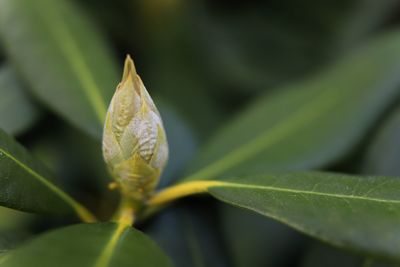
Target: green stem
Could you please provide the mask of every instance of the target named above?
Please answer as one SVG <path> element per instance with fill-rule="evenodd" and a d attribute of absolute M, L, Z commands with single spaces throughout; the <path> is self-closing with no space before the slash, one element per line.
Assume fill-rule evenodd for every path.
<path fill-rule="evenodd" d="M 105 267 L 109 266 L 110 261 L 119 241 L 126 230 L 131 227 L 134 221 L 134 211 L 131 206 L 125 205 L 123 206 L 121 205 L 118 211 L 118 217 L 116 222 L 118 226 L 114 233 L 111 237 L 106 246 L 102 252 L 101 255 L 95 264 L 95 267 Z M 122 201 L 127 204 L 124 199 Z"/>
<path fill-rule="evenodd" d="M 97 222 L 97 218 L 87 209 L 83 206 L 79 204 L 79 205 L 74 206 L 75 211 L 77 215 L 83 222 L 88 223 L 92 223 Z"/>
<path fill-rule="evenodd" d="M 196 194 L 206 193 L 208 188 L 214 186 L 220 186 L 225 184 L 223 182 L 215 181 L 192 181 L 183 183 L 173 186 L 167 188 L 157 193 L 152 197 L 151 197 L 147 203 L 148 206 L 151 207 L 161 206 L 166 204 L 177 199 L 191 195 Z"/>
<path fill-rule="evenodd" d="M 140 208 L 140 204 L 136 201 L 135 201 L 128 197 L 122 194 L 121 193 L 121 197 L 120 201 L 119 206 L 116 211 L 112 217 L 112 221 L 114 221 L 118 223 L 123 222 L 130 222 L 131 226 L 134 222 L 134 218 L 136 217 L 136 214 Z"/>

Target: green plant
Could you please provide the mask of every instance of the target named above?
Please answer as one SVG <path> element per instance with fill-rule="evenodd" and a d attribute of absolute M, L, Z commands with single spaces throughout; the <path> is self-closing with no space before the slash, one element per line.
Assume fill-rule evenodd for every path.
<path fill-rule="evenodd" d="M 400 96 L 400 32 L 395 30 L 376 36 L 321 72 L 271 92 L 257 95 L 255 101 L 226 124 L 204 144 L 194 158 L 193 137 L 183 119 L 165 97 L 155 94 L 155 105 L 143 85 L 130 58 L 126 60 L 122 81 L 111 99 L 118 75 L 117 67 L 105 42 L 92 23 L 74 2 L 59 0 L 1 0 L 0 5 L 0 38 L 6 58 L 0 72 L 0 105 L 5 111 L 0 114 L 0 206 L 39 215 L 35 216 L 6 209 L 0 210 L 0 266 L 83 266 L 103 267 L 146 266 L 247 266 L 266 250 L 263 242 L 267 240 L 275 242 L 268 250 L 275 251 L 278 241 L 296 235 L 267 218 L 273 219 L 340 250 L 321 248 L 316 255 L 344 259 L 349 266 L 380 266 L 385 263 L 396 267 L 400 261 L 400 239 L 397 233 L 400 215 L 400 175 L 397 171 L 399 110 L 395 107 Z M 184 103 L 182 108 L 191 113 L 190 104 L 199 101 L 204 110 L 197 110 L 202 130 L 214 119 L 222 124 L 212 104 L 202 106 L 203 93 L 193 92 L 193 99 L 179 100 L 174 95 L 168 100 Z M 30 137 L 17 135 L 37 124 L 39 141 L 30 142 Z M 182 82 L 197 85 L 183 67 L 177 73 Z M 259 214 L 260 218 L 220 204 L 212 199 Z M 224 254 L 221 243 L 228 243 L 230 256 L 228 260 L 219 258 Z M 256 75 L 231 78 L 243 81 L 254 80 Z M 67 125 L 48 113 L 52 112 L 66 120 Z M 165 171 L 168 143 L 171 156 Z M 24 148 L 19 142 L 28 144 L 30 150 Z M 234 72 L 236 67 L 229 65 L 229 72 Z M 283 244 L 289 248 L 296 241 Z M 165 134 L 161 116 L 167 126 Z M 37 100 L 46 105 L 40 109 Z M 355 256 L 342 251 L 355 251 Z M 14 101 L 2 103 L 7 97 Z M 381 127 L 376 134 L 370 130 Z M 372 139 L 372 146 L 364 145 Z M 102 159 L 101 146 L 106 163 Z M 220 241 L 223 234 L 226 242 Z"/>

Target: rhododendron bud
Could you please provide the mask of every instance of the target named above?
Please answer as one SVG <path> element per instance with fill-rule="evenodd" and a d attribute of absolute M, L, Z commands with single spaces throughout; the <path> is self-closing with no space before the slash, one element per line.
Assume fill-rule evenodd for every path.
<path fill-rule="evenodd" d="M 166 164 L 168 157 L 168 146 L 162 121 L 159 113 L 155 105 L 147 91 L 141 79 L 137 74 L 132 59 L 128 56 L 125 62 L 124 72 L 121 83 L 118 85 L 107 112 L 104 128 L 103 139 L 103 156 L 113 177 L 123 193 L 125 195 L 137 200 L 146 200 L 153 191 Z"/>

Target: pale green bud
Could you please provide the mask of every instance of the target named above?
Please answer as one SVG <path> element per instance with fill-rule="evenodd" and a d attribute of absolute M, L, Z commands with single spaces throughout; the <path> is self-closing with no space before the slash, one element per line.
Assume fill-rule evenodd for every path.
<path fill-rule="evenodd" d="M 123 76 L 120 84 L 118 85 L 107 112 L 104 128 L 103 139 L 103 156 L 112 175 L 125 195 L 131 198 L 139 200 L 144 200 L 149 197 L 157 184 L 162 171 L 168 159 L 168 146 L 164 129 L 160 115 L 156 107 L 148 93 L 140 77 L 137 75 L 134 64 L 131 58 L 128 55 L 125 63 Z"/>

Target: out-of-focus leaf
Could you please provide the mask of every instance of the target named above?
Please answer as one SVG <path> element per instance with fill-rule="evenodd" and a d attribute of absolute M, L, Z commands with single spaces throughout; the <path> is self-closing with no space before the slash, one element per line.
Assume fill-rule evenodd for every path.
<path fill-rule="evenodd" d="M 33 218 L 31 214 L 25 213 L 7 208 L 3 207 L 0 207 L 0 231 L 5 231 L 14 229 L 22 226 L 25 225 L 29 218 Z"/>
<path fill-rule="evenodd" d="M 15 267 L 27 266 L 48 267 L 60 266 L 61 267 L 73 266 L 80 267 L 107 267 L 111 266 L 126 267 L 168 267 L 172 266 L 169 260 L 153 241 L 140 232 L 132 228 L 122 229 L 116 223 L 102 223 L 100 224 L 81 224 L 68 227 L 53 231 L 40 236 L 14 251 L 8 254 L 0 264 L 0 266 Z"/>
<path fill-rule="evenodd" d="M 384 123 L 381 129 L 377 133 L 367 151 L 365 159 L 363 163 L 363 172 L 372 175 L 387 175 L 400 176 L 400 113 L 399 107 Z"/>
<path fill-rule="evenodd" d="M 54 178 L 45 166 L 39 161 L 35 159 L 20 145 L 16 141 L 0 130 L 0 205 L 19 210 L 32 212 L 60 214 L 74 211 L 80 213 L 82 208 L 80 205 L 54 184 Z"/>
<path fill-rule="evenodd" d="M 43 129 L 40 138 L 36 138 L 30 146 L 30 150 L 36 157 L 41 159 L 65 184 L 70 186 L 81 179 L 82 182 L 92 184 L 94 188 L 97 186 L 105 189 L 107 184 L 110 180 L 103 159 L 101 149 L 101 142 L 86 135 L 84 133 L 66 125 L 56 123 L 56 127 Z"/>
<path fill-rule="evenodd" d="M 334 31 L 334 36 L 329 40 L 332 40 L 331 48 L 341 51 L 365 39 L 364 37 L 368 34 L 376 30 L 380 26 L 388 21 L 392 15 L 395 15 L 395 11 L 399 6 L 399 2 L 396 0 L 386 0 L 378 2 L 373 0 L 356 0 L 349 4 L 348 1 L 343 1 L 344 5 L 348 5 L 349 9 L 344 15 L 343 19 L 338 16 L 337 27 Z M 335 1 L 331 2 L 335 4 L 339 2 Z"/>
<path fill-rule="evenodd" d="M 176 208 L 163 212 L 150 227 L 146 232 L 162 247 L 173 261 L 176 267 L 185 267 L 189 266 L 198 267 L 218 267 L 231 266 L 228 262 L 226 253 L 224 250 L 222 240 L 216 226 L 215 218 L 210 218 L 210 209 L 206 210 L 204 206 L 185 207 L 179 206 Z"/>
<path fill-rule="evenodd" d="M 391 262 L 383 262 L 379 260 L 370 259 L 366 259 L 364 262 L 364 263 L 363 267 L 399 267 L 400 265 L 400 264 Z"/>
<path fill-rule="evenodd" d="M 60 0 L 2 0 L 0 4 L 0 38 L 12 64 L 13 62 L 35 94 L 54 110 L 76 126 L 97 137 L 101 136 L 103 121 L 107 107 L 117 83 L 116 68 L 102 37 L 83 12 L 72 1 Z"/>
<path fill-rule="evenodd" d="M 182 171 L 184 166 L 193 158 L 197 149 L 197 139 L 191 129 L 186 122 L 172 107 L 167 101 L 160 99 L 156 99 L 156 103 L 160 111 L 162 117 L 166 132 L 169 148 L 169 158 L 167 166 L 163 173 L 162 179 L 160 181 L 160 186 L 165 186 L 172 183 Z"/>
<path fill-rule="evenodd" d="M 198 63 L 199 49 L 196 39 L 186 38 L 193 33 L 192 25 L 185 23 L 191 16 L 187 9 L 193 3 L 182 1 L 166 2 L 149 0 L 151 1 L 136 1 L 133 5 L 134 15 L 137 19 L 136 25 L 140 25 L 138 34 L 140 35 L 145 57 L 144 63 L 148 63 L 144 68 L 143 75 L 146 79 L 148 88 L 158 92 L 160 96 L 171 104 L 174 108 L 189 124 L 200 138 L 208 137 L 213 130 L 217 127 L 222 117 L 222 110 L 218 107 L 222 106 L 208 93 L 214 91 L 212 81 L 203 75 L 204 71 Z"/>
<path fill-rule="evenodd" d="M 282 84 L 316 69 L 341 53 L 347 50 L 362 40 L 369 33 L 387 20 L 400 2 L 393 0 L 376 1 L 372 0 L 322 1 L 297 1 L 274 0 L 255 2 L 238 2 L 228 5 L 220 4 L 216 1 L 203 1 L 207 4 L 202 8 L 195 8 L 192 16 L 199 21 L 189 20 L 188 25 L 195 24 L 198 30 L 194 31 L 197 37 L 198 45 L 205 47 L 204 61 L 208 62 L 210 70 L 216 78 L 222 79 L 236 88 L 244 90 L 259 89 L 264 89 L 273 85 Z"/>
<path fill-rule="evenodd" d="M 340 158 L 352 149 L 381 114 L 400 93 L 400 32 L 393 32 L 379 38 L 356 53 L 348 57 L 313 79 L 298 83 L 274 95 L 268 95 L 258 101 L 236 119 L 221 130 L 208 144 L 190 168 L 192 174 L 185 179 L 209 179 L 232 175 L 269 172 L 273 171 L 307 169 L 320 167 Z"/>
<path fill-rule="evenodd" d="M 209 136 L 217 126 L 217 125 L 221 120 L 221 112 L 216 106 L 214 100 L 207 95 L 204 89 L 204 81 L 199 80 L 188 73 L 188 70 L 183 70 L 179 67 L 174 66 L 170 64 L 166 64 L 155 62 L 150 66 L 154 66 L 147 76 L 152 78 L 148 80 L 149 87 L 159 92 L 159 94 L 164 99 L 173 105 L 182 118 L 189 122 L 190 127 L 196 130 L 196 133 L 203 139 Z M 173 58 L 169 61 L 175 61 L 174 64 L 179 64 Z M 181 67 L 185 66 L 184 62 Z"/>
<path fill-rule="evenodd" d="M 222 229 L 225 235 L 226 242 L 235 267 L 246 267 L 250 266 L 254 267 L 275 266 L 293 266 L 293 260 L 298 252 L 303 237 L 295 231 L 282 224 L 254 213 L 224 205 L 221 205 L 221 214 L 223 221 Z"/>
<path fill-rule="evenodd" d="M 397 159 L 400 157 L 399 153 L 400 149 L 396 141 L 398 136 L 400 136 L 400 128 L 396 126 L 396 124 L 400 125 L 400 117 L 395 118 L 396 114 L 386 125 L 382 131 L 378 135 L 377 139 L 370 150 L 369 150 L 365 166 L 365 172 L 369 174 L 380 175 L 400 175 Z M 269 237 L 271 230 L 267 228 L 267 222 L 263 222 L 261 218 L 256 218 L 255 216 L 253 224 L 252 220 L 243 220 L 242 225 L 236 225 L 235 220 L 231 220 L 224 218 L 223 222 L 224 228 L 228 233 L 225 235 L 232 241 L 228 243 L 232 250 L 238 252 L 234 254 L 239 258 L 236 262 L 239 262 L 240 266 L 262 266 L 266 265 L 277 266 L 280 264 L 264 264 L 259 260 L 260 264 L 255 264 L 258 259 L 264 259 L 266 262 L 266 253 L 263 251 L 258 251 L 254 249 L 248 253 L 243 253 L 243 250 L 236 249 L 242 245 L 241 238 L 236 233 L 245 229 L 254 229 L 257 233 L 251 237 L 253 243 L 259 244 L 256 246 L 262 248 L 268 246 Z M 295 161 L 290 161 L 292 165 L 282 165 L 282 169 L 275 169 L 278 171 L 283 171 L 286 169 L 291 169 L 299 163 Z M 231 211 L 232 216 L 239 218 L 243 212 L 239 210 L 235 211 Z M 282 235 L 290 234 L 282 228 Z M 298 157 L 300 163 L 304 159 L 302 158 Z M 329 138 L 327 138 L 326 143 L 330 142 Z M 223 207 L 220 209 L 224 210 L 227 209 Z M 264 164 L 269 165 L 267 161 Z M 258 228 L 256 222 L 258 222 L 259 227 Z M 286 158 L 290 160 L 290 156 Z"/>
<path fill-rule="evenodd" d="M 303 267 L 338 267 L 336 266 L 345 267 L 395 267 L 400 265 L 394 263 L 387 263 L 381 262 L 372 258 L 364 258 L 359 255 L 355 254 L 329 246 L 318 243 L 316 243 L 307 251 L 300 266 Z"/>
<path fill-rule="evenodd" d="M 32 214 L 25 213 L 2 207 L 0 207 L 0 258 L 6 252 L 13 248 L 25 238 L 27 237 L 28 233 L 27 227 L 29 222 L 31 222 L 34 217 Z"/>
<path fill-rule="evenodd" d="M 398 222 L 400 215 L 400 197 L 398 193 L 400 189 L 400 179 L 387 177 L 362 177 L 314 172 L 316 173 L 301 173 L 270 175 L 250 176 L 222 181 L 211 181 L 207 191 L 216 198 L 233 205 L 248 209 L 265 216 L 273 218 L 307 234 L 340 247 L 344 247 L 365 253 L 399 261 L 400 257 L 397 249 L 400 245 Z"/>
<path fill-rule="evenodd" d="M 104 163 L 101 148 L 101 142 L 87 135 L 83 132 L 69 125 L 60 123 L 57 119 L 51 118 L 50 122 L 54 127 L 44 127 L 40 132 L 40 136 L 36 137 L 33 141 L 29 143 L 29 150 L 34 156 L 42 161 L 56 176 L 67 192 L 69 192 L 81 202 L 86 204 L 90 209 L 95 211 L 99 219 L 108 219 L 114 210 L 118 200 L 118 191 L 109 191 L 107 185 L 112 181 Z"/>
<path fill-rule="evenodd" d="M 301 267 L 322 267 L 320 266 L 329 267 L 335 267 L 339 266 L 344 267 L 362 267 L 363 265 L 364 259 L 358 256 L 354 255 L 342 250 L 337 249 L 333 247 L 324 245 L 319 243 L 316 243 L 308 250 L 302 262 Z"/>
<path fill-rule="evenodd" d="M 0 68 L 0 93 L 1 97 L 0 104 L 0 128 L 10 134 L 17 134 L 21 133 L 32 125 L 38 117 L 38 112 L 37 110 L 24 91 L 20 82 L 13 69 L 7 65 Z"/>
<path fill-rule="evenodd" d="M 0 264 L 2 259 L 1 258 L 7 254 L 9 252 L 14 249 L 31 235 L 26 229 L 22 228 L 16 229 L 14 229 L 6 231 L 0 231 Z"/>

